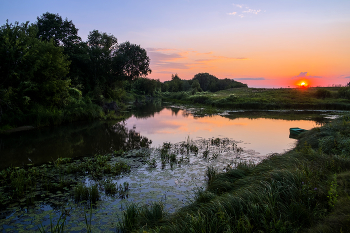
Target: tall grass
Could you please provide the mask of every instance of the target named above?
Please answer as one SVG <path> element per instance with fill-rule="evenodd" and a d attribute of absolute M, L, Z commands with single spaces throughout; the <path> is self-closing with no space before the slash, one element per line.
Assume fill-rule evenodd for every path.
<path fill-rule="evenodd" d="M 93 185 L 89 187 L 82 183 L 79 183 L 74 189 L 73 191 L 74 195 L 74 200 L 77 202 L 82 202 L 87 201 L 85 202 L 95 203 L 100 199 L 100 195 L 99 193 L 97 184 Z"/>
<path fill-rule="evenodd" d="M 160 223 L 162 219 L 166 216 L 166 212 L 164 210 L 164 204 L 160 202 L 154 202 L 148 205 L 140 206 L 133 203 L 129 204 L 123 212 L 122 218 L 120 222 L 119 221 L 117 225 L 119 231 L 124 232 L 131 232 L 137 229 L 141 229 L 146 230 L 150 229 Z"/>

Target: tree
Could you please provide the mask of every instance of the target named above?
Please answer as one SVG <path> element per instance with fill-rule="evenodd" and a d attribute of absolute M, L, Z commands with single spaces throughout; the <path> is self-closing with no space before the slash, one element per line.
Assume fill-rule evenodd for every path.
<path fill-rule="evenodd" d="M 132 44 L 128 41 L 123 43 L 118 46 L 118 50 L 116 51 L 116 55 L 113 60 L 113 68 L 115 75 L 131 81 L 139 77 L 145 77 L 152 72 L 149 66 L 150 62 L 150 58 L 147 55 L 147 51 L 139 46 L 141 45 Z"/>
<path fill-rule="evenodd" d="M 81 38 L 78 35 L 78 30 L 75 26 L 72 21 L 68 21 L 68 19 L 63 20 L 62 17 L 57 14 L 46 12 L 41 17 L 37 17 L 37 23 L 38 31 L 37 35 L 39 39 L 48 41 L 53 40 L 56 46 L 63 46 L 67 48 L 71 47 L 75 44 L 81 42 Z"/>
<path fill-rule="evenodd" d="M 112 74 L 112 70 L 111 66 L 113 57 L 115 53 L 117 46 L 117 39 L 113 35 L 109 35 L 106 33 L 102 33 L 97 30 L 93 30 L 88 34 L 87 50 L 89 62 L 88 67 L 86 67 L 86 71 L 85 76 L 81 77 L 84 88 L 85 93 L 92 91 L 97 88 L 101 89 L 102 93 L 106 93 L 107 89 L 111 87 L 115 81 Z"/>
<path fill-rule="evenodd" d="M 198 80 L 194 80 L 192 83 L 192 86 L 191 86 L 193 90 L 194 93 L 198 91 L 200 91 L 201 93 L 202 89 L 201 88 Z"/>
<path fill-rule="evenodd" d="M 52 41 L 42 41 L 36 38 L 37 30 L 36 25 L 29 25 L 28 22 L 20 25 L 16 23 L 13 25 L 7 23 L 1 27 L 0 32 L 0 87 L 10 103 L 20 109 L 33 102 L 48 106 L 63 104 L 68 92 L 69 80 L 63 81 L 68 72 L 70 63 L 67 58 L 63 53 L 63 48 L 56 47 Z"/>

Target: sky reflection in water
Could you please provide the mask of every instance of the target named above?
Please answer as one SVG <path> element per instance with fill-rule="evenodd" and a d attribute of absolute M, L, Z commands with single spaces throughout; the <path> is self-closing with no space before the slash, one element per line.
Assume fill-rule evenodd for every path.
<path fill-rule="evenodd" d="M 133 116 L 125 121 L 128 128 L 135 128 L 135 130 L 153 141 L 153 146 L 157 147 L 164 142 L 170 142 L 174 143 L 186 140 L 188 136 L 192 139 L 219 137 L 221 138 L 226 137 L 238 141 L 243 142 L 239 145 L 245 149 L 251 149 L 263 155 L 271 153 L 281 153 L 288 149 L 292 148 L 297 140 L 289 138 L 289 128 L 296 127 L 302 128 L 308 130 L 317 126 L 315 122 L 310 120 L 294 120 L 272 119 L 263 118 L 251 119 L 244 117 L 233 119 L 218 115 L 214 116 L 197 117 L 187 114 L 186 110 L 181 110 L 176 113 L 169 108 L 165 108 L 154 116 L 146 119 L 141 119 Z"/>

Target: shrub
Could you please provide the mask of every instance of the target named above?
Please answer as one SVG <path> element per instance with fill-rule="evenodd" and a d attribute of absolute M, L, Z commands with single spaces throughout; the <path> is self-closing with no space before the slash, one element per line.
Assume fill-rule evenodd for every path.
<path fill-rule="evenodd" d="M 341 98 L 350 99 L 350 88 L 348 87 L 341 87 L 338 91 L 338 98 Z"/>
<path fill-rule="evenodd" d="M 331 92 L 329 90 L 325 89 L 321 88 L 323 89 L 317 89 L 315 93 L 316 98 L 323 98 L 321 99 L 330 98 L 331 96 Z"/>

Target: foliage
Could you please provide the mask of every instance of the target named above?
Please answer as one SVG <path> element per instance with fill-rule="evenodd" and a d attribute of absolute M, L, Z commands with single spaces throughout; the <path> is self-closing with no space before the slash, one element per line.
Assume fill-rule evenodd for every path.
<path fill-rule="evenodd" d="M 145 49 L 141 48 L 140 45 L 132 44 L 128 41 L 123 43 L 118 46 L 118 50 L 116 51 L 116 55 L 113 61 L 113 67 L 117 75 L 122 77 L 128 80 L 133 80 L 139 77 L 144 77 L 151 73 L 151 69 L 149 68 L 150 60 Z"/>
<path fill-rule="evenodd" d="M 339 98 L 350 99 L 350 89 L 348 85 L 347 87 L 343 87 L 339 88 L 338 92 L 338 96 Z"/>
<path fill-rule="evenodd" d="M 70 19 L 63 19 L 57 14 L 47 12 L 37 18 L 37 22 L 33 24 L 25 23 L 6 24 L 0 27 L 0 116 L 1 124 L 13 127 L 23 124 L 30 124 L 38 126 L 57 124 L 69 121 L 113 117 L 112 115 L 104 116 L 99 106 L 103 106 L 104 102 L 116 101 L 118 104 L 123 101 L 129 101 L 134 98 L 126 95 L 125 90 L 132 85 L 136 94 L 157 96 L 160 91 L 160 81 L 144 79 L 151 71 L 149 67 L 150 60 L 145 50 L 138 45 L 127 42 L 118 45 L 117 38 L 113 35 L 94 30 L 89 33 L 87 42 L 83 42 L 78 35 L 78 30 Z M 133 86 L 132 81 L 140 78 Z M 129 92 L 133 91 L 129 88 Z"/>
<path fill-rule="evenodd" d="M 157 96 L 160 94 L 161 88 L 161 84 L 159 80 L 155 80 L 146 78 L 138 78 L 133 82 L 132 87 L 132 89 L 136 94 L 141 95 Z"/>
<path fill-rule="evenodd" d="M 69 47 L 81 41 L 81 39 L 78 35 L 78 30 L 75 26 L 72 21 L 68 21 L 68 19 L 63 20 L 62 17 L 57 14 L 54 14 L 47 12 L 41 16 L 37 18 L 36 25 L 38 29 L 37 36 L 39 39 L 48 41 L 53 40 L 56 46 L 62 45 L 65 47 Z"/>
<path fill-rule="evenodd" d="M 317 89 L 315 93 L 316 98 L 322 98 L 322 99 L 331 97 L 331 92 L 329 90 L 325 89 Z"/>
<path fill-rule="evenodd" d="M 208 91 L 214 92 L 218 91 L 232 88 L 247 87 L 247 85 L 233 80 L 227 79 L 219 79 L 214 76 L 207 73 L 200 73 L 195 75 L 193 79 L 189 80 L 181 80 L 177 74 L 173 74 L 171 80 L 163 83 L 162 90 L 164 92 L 170 91 L 168 92 L 192 91 L 190 92 L 194 94 L 197 92 Z"/>
<path fill-rule="evenodd" d="M 247 85 L 239 82 L 228 79 L 219 79 L 216 77 L 208 73 L 199 73 L 194 76 L 193 81 L 197 80 L 199 82 L 200 86 L 203 91 L 208 91 L 215 92 L 221 90 L 232 88 L 243 87 L 247 87 Z"/>

